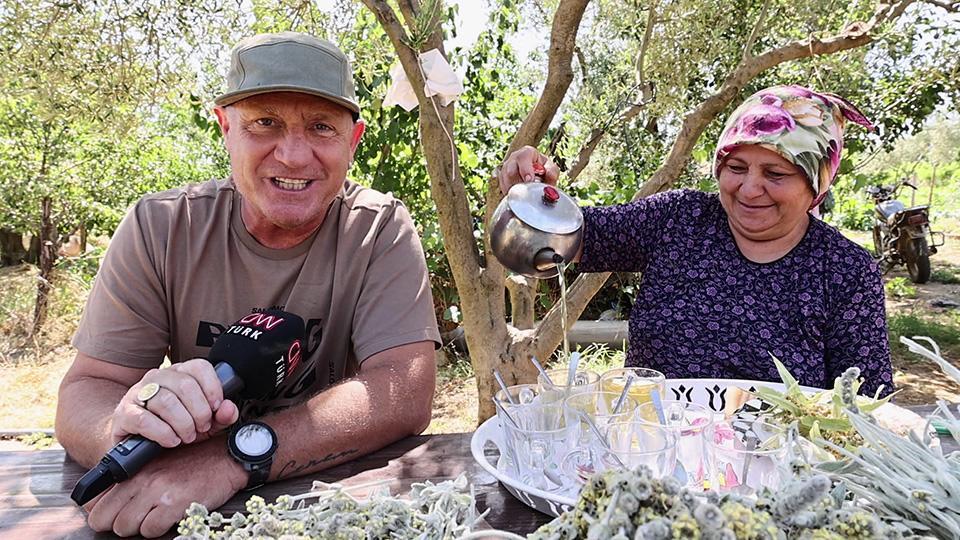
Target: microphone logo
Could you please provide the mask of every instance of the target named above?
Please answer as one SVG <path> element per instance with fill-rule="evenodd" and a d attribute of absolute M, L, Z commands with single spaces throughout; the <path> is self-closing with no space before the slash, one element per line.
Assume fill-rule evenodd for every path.
<path fill-rule="evenodd" d="M 278 317 L 270 314 L 258 313 L 252 313 L 242 318 L 239 322 L 241 324 L 248 324 L 254 327 L 261 327 L 269 331 L 284 321 L 283 317 Z"/>
<path fill-rule="evenodd" d="M 301 340 L 296 340 L 290 346 L 287 357 L 289 362 L 289 367 L 287 370 L 287 374 L 293 373 L 301 360 L 302 350 Z"/>

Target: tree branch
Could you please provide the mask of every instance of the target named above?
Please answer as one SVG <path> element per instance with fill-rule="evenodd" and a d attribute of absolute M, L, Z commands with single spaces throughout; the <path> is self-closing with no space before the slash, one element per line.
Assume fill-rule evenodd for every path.
<path fill-rule="evenodd" d="M 621 125 L 629 121 L 640 113 L 653 98 L 653 86 L 647 83 L 645 75 L 645 57 L 650 43 L 653 30 L 656 23 L 656 12 L 657 0 L 651 0 L 648 12 L 646 27 L 636 59 L 637 87 L 630 89 L 631 94 L 638 87 L 641 92 L 641 102 L 632 104 L 629 108 L 619 114 L 615 125 Z M 601 126 L 592 130 L 588 141 L 583 145 L 578 153 L 577 160 L 568 172 L 568 180 L 573 181 L 583 171 L 588 164 L 592 155 L 611 126 L 611 121 Z"/>
<path fill-rule="evenodd" d="M 505 156 L 525 145 L 536 146 L 545 134 L 573 79 L 572 58 L 576 44 L 576 38 L 584 12 L 589 0 L 561 0 L 554 16 L 551 31 L 551 40 L 548 55 L 548 67 L 547 78 L 541 95 L 533 109 L 527 116 L 511 143 Z M 483 278 L 503 285 L 504 269 L 490 251 L 490 243 L 488 237 L 484 243 L 486 267 L 483 273 Z M 493 213 L 502 198 L 496 178 L 491 178 L 486 191 L 484 221 L 489 224 Z"/>
<path fill-rule="evenodd" d="M 612 125 L 621 125 L 628 122 L 646 108 L 647 102 L 645 101 L 641 103 L 635 103 L 618 115 L 616 121 L 606 123 L 602 126 L 592 130 L 589 138 L 579 151 L 576 161 L 567 174 L 568 181 L 574 181 L 587 165 L 595 150 Z"/>
<path fill-rule="evenodd" d="M 766 70 L 789 61 L 813 56 L 830 54 L 864 46 L 874 41 L 875 36 L 871 34 L 879 25 L 898 18 L 908 6 L 916 0 L 903 0 L 880 9 L 868 23 L 853 23 L 839 34 L 823 39 L 814 37 L 804 40 L 795 41 L 757 56 L 745 57 L 725 80 L 718 91 L 709 97 L 696 108 L 684 116 L 680 131 L 664 163 L 634 196 L 634 201 L 663 190 L 675 181 L 682 171 L 698 138 L 713 119 L 728 106 L 751 80 Z"/>
<path fill-rule="evenodd" d="M 648 85 L 645 79 L 645 57 L 650 45 L 653 30 L 656 23 L 656 14 L 657 0 L 651 0 L 648 10 L 648 15 L 643 37 L 640 48 L 638 52 L 636 62 L 637 82 L 640 88 L 645 92 Z"/>
<path fill-rule="evenodd" d="M 770 1 L 766 0 L 763 3 L 757 22 L 752 29 L 750 34 L 744 46 L 742 58 L 747 59 L 753 55 L 750 53 L 760 29 L 765 23 Z"/>
<path fill-rule="evenodd" d="M 588 0 L 561 0 L 554 17 L 551 32 L 551 40 L 549 49 L 547 78 L 542 93 L 534 108 L 524 121 L 509 148 L 507 155 L 525 145 L 536 145 L 544 135 L 558 108 L 562 101 L 573 78 L 572 59 L 578 31 Z"/>
<path fill-rule="evenodd" d="M 466 189 L 459 171 L 454 143 L 451 139 L 453 135 L 454 104 L 443 107 L 424 94 L 424 81 L 419 62 L 419 52 L 410 48 L 408 36 L 393 10 L 385 0 L 363 0 L 364 5 L 373 12 L 389 37 L 418 100 L 420 121 L 420 136 L 427 164 L 433 198 L 437 206 L 438 220 L 445 240 L 444 244 L 458 292 L 463 297 L 469 298 L 463 305 L 478 306 L 485 303 L 482 289 L 478 279 L 480 275 L 480 255 L 476 248 Z M 428 38 L 424 47 L 442 49 L 442 33 L 437 27 Z"/>

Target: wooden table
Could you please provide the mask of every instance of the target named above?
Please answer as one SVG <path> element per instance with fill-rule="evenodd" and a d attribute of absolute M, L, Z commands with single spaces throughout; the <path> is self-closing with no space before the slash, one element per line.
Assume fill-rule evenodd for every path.
<path fill-rule="evenodd" d="M 271 501 L 283 493 L 294 494 L 308 492 L 313 480 L 356 485 L 378 480 L 388 480 L 391 493 L 408 493 L 411 483 L 429 480 L 436 482 L 455 478 L 464 472 L 475 487 L 479 511 L 491 509 L 485 520 L 491 527 L 526 534 L 552 519 L 531 509 L 513 497 L 476 463 L 470 452 L 471 433 L 410 437 L 370 455 L 314 475 L 269 484 L 253 492 Z M 112 534 L 96 534 L 87 527 L 84 514 L 69 497 L 74 485 L 86 470 L 68 458 L 63 450 L 0 452 L 0 538 L 20 539 L 63 538 L 77 539 L 114 538 Z M 235 496 L 219 510 L 226 515 L 243 510 L 245 501 L 252 495 L 245 492 Z"/>
<path fill-rule="evenodd" d="M 313 480 L 356 485 L 378 480 L 389 480 L 390 491 L 396 494 L 406 493 L 411 483 L 427 480 L 438 481 L 455 478 L 464 472 L 476 489 L 479 511 L 489 510 L 486 520 L 490 527 L 527 535 L 551 518 L 529 508 L 514 498 L 474 461 L 470 452 L 470 434 L 445 434 L 441 435 L 410 437 L 370 455 L 314 475 L 269 484 L 255 491 L 270 502 L 283 493 L 296 494 L 308 491 Z M 44 450 L 40 451 L 0 452 L 0 538 L 11 539 L 69 538 L 73 539 L 114 538 L 109 534 L 96 534 L 87 527 L 84 514 L 68 497 L 76 482 L 86 470 L 69 459 L 62 450 Z M 219 510 L 226 515 L 241 510 L 251 493 L 240 493 Z M 933 406 L 910 407 L 920 414 L 929 413 Z M 942 439 L 946 450 L 957 449 L 957 445 Z"/>

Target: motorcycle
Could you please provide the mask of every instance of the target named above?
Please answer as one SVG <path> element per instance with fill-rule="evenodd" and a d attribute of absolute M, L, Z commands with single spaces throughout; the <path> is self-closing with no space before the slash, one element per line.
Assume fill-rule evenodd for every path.
<path fill-rule="evenodd" d="M 904 264 L 907 268 L 911 281 L 920 284 L 925 283 L 929 280 L 931 271 L 929 257 L 937 252 L 937 247 L 944 245 L 944 236 L 942 232 L 934 232 L 929 229 L 929 205 L 921 205 L 908 207 L 897 199 L 898 192 L 904 186 L 917 190 L 916 186 L 905 179 L 892 186 L 869 186 L 866 191 L 871 197 L 875 205 L 873 237 L 876 254 L 885 264 L 884 272 L 897 265 Z"/>

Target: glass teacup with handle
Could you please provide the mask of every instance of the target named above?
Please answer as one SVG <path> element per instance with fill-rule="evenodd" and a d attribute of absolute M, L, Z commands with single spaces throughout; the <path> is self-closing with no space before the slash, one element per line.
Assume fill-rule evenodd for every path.
<path fill-rule="evenodd" d="M 509 419 L 503 423 L 503 432 L 507 451 L 513 458 L 511 474 L 525 485 L 549 492 L 563 491 L 572 485 L 572 479 L 566 478 L 559 468 L 563 460 L 575 447 L 578 435 L 577 425 L 567 423 L 561 402 L 545 403 L 538 402 L 511 407 L 509 411 Z"/>
<path fill-rule="evenodd" d="M 538 384 L 542 402 L 557 402 L 562 403 L 564 399 L 575 394 L 596 391 L 601 377 L 596 372 L 588 370 L 577 370 L 574 375 L 572 384 L 569 384 L 569 371 L 564 368 L 546 370 L 546 378 L 542 373 L 538 377 Z"/>
<path fill-rule="evenodd" d="M 595 462 L 599 453 L 607 448 L 603 441 L 599 440 L 609 424 L 635 419 L 638 406 L 636 401 L 628 396 L 611 392 L 597 391 L 589 391 L 568 396 L 563 402 L 567 423 L 578 426 L 578 443 L 575 455 L 567 458 L 570 462 L 569 467 L 579 476 L 587 476 L 596 470 Z"/>

